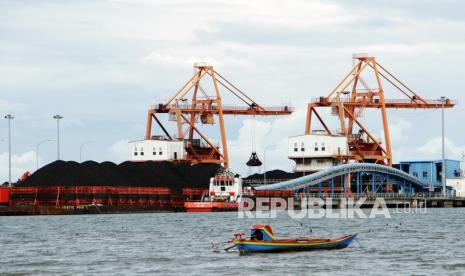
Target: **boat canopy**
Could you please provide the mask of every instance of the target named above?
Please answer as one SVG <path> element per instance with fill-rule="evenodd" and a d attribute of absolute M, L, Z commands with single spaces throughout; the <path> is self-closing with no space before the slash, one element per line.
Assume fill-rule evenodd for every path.
<path fill-rule="evenodd" d="M 271 226 L 262 224 L 254 224 L 256 225 L 252 225 L 252 227 L 250 230 L 250 239 L 253 240 L 257 240 L 270 241 L 275 240 L 275 237 L 272 230 Z"/>

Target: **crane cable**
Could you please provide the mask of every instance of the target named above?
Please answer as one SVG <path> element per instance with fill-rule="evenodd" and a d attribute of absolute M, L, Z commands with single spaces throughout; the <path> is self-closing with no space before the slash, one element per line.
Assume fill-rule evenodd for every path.
<path fill-rule="evenodd" d="M 252 121 L 251 136 L 252 134 L 252 152 L 255 153 L 256 153 L 256 147 L 255 130 L 255 116 L 254 114 Z"/>

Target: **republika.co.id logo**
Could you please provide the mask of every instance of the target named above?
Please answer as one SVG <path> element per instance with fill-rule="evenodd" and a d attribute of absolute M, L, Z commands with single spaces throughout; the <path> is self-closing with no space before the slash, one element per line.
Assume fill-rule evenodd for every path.
<path fill-rule="evenodd" d="M 335 200 L 328 198 L 324 199 L 316 197 L 304 197 L 300 199 L 300 204 L 295 204 L 294 198 L 287 198 L 289 199 L 279 198 L 258 197 L 254 199 L 248 198 L 243 198 L 239 204 L 238 213 L 238 218 L 276 218 L 279 211 L 286 211 L 291 218 L 299 219 L 306 218 L 334 218 L 338 219 L 345 218 L 374 218 L 378 216 L 386 218 L 392 218 L 384 198 L 376 198 L 372 203 L 371 209 L 366 209 L 362 210 L 362 207 L 366 201 L 365 197 L 355 201 L 353 198 L 342 198 Z M 397 204 L 396 213 L 413 213 L 418 212 L 418 208 L 412 210 L 409 204 L 408 208 L 399 208 L 399 204 Z M 426 205 L 423 211 L 426 212 Z M 421 212 L 424 208 L 420 208 Z M 338 208 L 333 208 L 334 205 Z"/>

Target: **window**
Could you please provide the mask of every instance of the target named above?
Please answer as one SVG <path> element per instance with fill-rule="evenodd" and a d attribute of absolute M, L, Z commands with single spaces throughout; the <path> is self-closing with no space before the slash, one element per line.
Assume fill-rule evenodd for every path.
<path fill-rule="evenodd" d="M 303 142 L 301 144 L 301 150 L 302 152 L 305 151 L 305 146 Z"/>
<path fill-rule="evenodd" d="M 325 151 L 325 144 L 326 143 L 322 142 L 321 149 L 323 151 Z"/>
<path fill-rule="evenodd" d="M 297 143 L 294 143 L 294 152 L 297 152 L 298 151 L 298 147 Z"/>
<path fill-rule="evenodd" d="M 418 177 L 418 173 L 417 172 L 413 172 L 413 176 L 416 177 Z"/>
<path fill-rule="evenodd" d="M 137 156 L 139 154 L 136 152 L 134 152 L 134 156 Z"/>
<path fill-rule="evenodd" d="M 315 151 L 318 151 L 318 144 L 319 143 L 315 142 Z"/>
<path fill-rule="evenodd" d="M 427 171 L 423 171 L 423 176 L 424 178 L 428 177 L 428 172 Z"/>
<path fill-rule="evenodd" d="M 144 154 L 143 150 L 142 152 L 141 150 L 140 155 L 143 156 Z"/>
<path fill-rule="evenodd" d="M 156 155 L 156 149 L 157 148 L 153 147 L 153 155 Z"/>
<path fill-rule="evenodd" d="M 162 147 L 159 147 L 159 155 L 162 155 L 163 154 L 162 149 Z"/>

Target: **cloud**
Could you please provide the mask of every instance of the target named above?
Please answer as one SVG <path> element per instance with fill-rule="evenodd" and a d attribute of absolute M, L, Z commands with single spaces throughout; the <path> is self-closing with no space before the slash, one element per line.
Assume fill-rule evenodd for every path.
<path fill-rule="evenodd" d="M 28 171 L 32 173 L 35 169 L 36 165 L 36 155 L 35 151 L 28 151 L 18 155 L 13 154 L 11 158 L 12 168 L 12 182 L 16 182 L 16 181 L 24 172 Z M 0 153 L 0 182 L 8 181 L 8 171 L 9 167 L 8 158 L 9 155 L 8 152 Z"/>
<path fill-rule="evenodd" d="M 409 140 L 409 132 L 412 128 L 412 126 L 411 122 L 401 117 L 395 117 L 393 118 L 388 118 L 389 126 L 389 131 L 391 143 L 393 147 L 408 144 Z M 382 128 L 379 135 L 380 138 L 381 136 L 383 141 L 384 139 L 384 132 Z M 379 118 L 379 123 L 381 123 L 381 118 Z M 382 127 L 381 125 L 378 127 Z"/>
<path fill-rule="evenodd" d="M 168 65 L 187 66 L 192 65 L 194 61 L 190 58 L 185 59 L 185 58 L 176 57 L 170 54 L 164 54 L 157 51 L 153 51 L 148 55 L 144 57 L 143 56 L 143 61 L 156 63 L 157 64 L 164 65 Z M 212 62 L 212 58 L 206 58 L 203 60 L 210 62 Z"/>
<path fill-rule="evenodd" d="M 5 99 L 0 99 L 0 110 L 1 110 L 5 113 L 13 113 L 24 112 L 25 106 L 25 105 L 19 102 L 9 100 Z"/>
<path fill-rule="evenodd" d="M 442 154 L 442 141 L 441 137 L 435 137 L 423 144 L 423 145 L 416 148 L 417 153 L 421 156 L 427 157 L 435 159 L 440 159 Z M 465 145 L 458 145 L 451 139 L 449 137 L 445 137 L 445 153 L 447 158 L 461 159 L 464 152 L 465 154 Z"/>
<path fill-rule="evenodd" d="M 192 73 L 194 60 L 211 62 L 216 69 L 260 104 L 267 105 L 292 102 L 299 108 L 293 115 L 279 118 L 258 118 L 228 117 L 227 131 L 233 168 L 242 171 L 248 170 L 244 164 L 250 155 L 251 120 L 256 120 L 256 145 L 260 158 L 265 145 L 274 144 L 279 146 L 267 151 L 267 167 L 293 168 L 287 157 L 287 137 L 304 132 L 305 104 L 310 100 L 327 94 L 352 65 L 351 53 L 365 51 L 376 56 L 381 64 L 426 98 L 438 98 L 447 83 L 447 96 L 462 101 L 463 71 L 461 67 L 465 60 L 465 36 L 456 35 L 465 32 L 462 2 L 449 0 L 445 3 L 436 1 L 363 1 L 357 5 L 347 1 L 297 0 L 217 1 L 161 0 L 65 1 L 44 0 L 40 1 L 0 1 L 0 92 L 0 109 L 16 116 L 12 126 L 15 153 L 28 152 L 38 141 L 55 137 L 55 122 L 50 118 L 54 114 L 64 114 L 62 133 L 63 159 L 79 158 L 79 144 L 88 140 L 97 141 L 95 146 L 89 145 L 88 155 L 98 160 L 122 161 L 127 159 L 127 139 L 143 137 L 147 111 L 159 99 L 167 98 L 182 85 Z M 410 119 L 400 110 L 391 110 L 389 115 L 395 158 L 410 159 L 420 154 L 415 150 L 420 142 L 436 136 L 432 127 L 439 124 L 440 117 L 417 113 Z M 460 127 L 465 110 L 459 106 L 448 115 L 449 137 L 459 148 L 463 133 Z M 380 133 L 379 122 L 366 116 L 367 127 L 375 133 Z M 53 160 L 56 154 L 53 150 L 43 150 L 44 160 Z M 3 119 L 0 123 L 1 138 L 5 139 L 7 122 Z M 223 104 L 233 104 L 226 97 Z"/>
<path fill-rule="evenodd" d="M 465 9 L 465 5 L 462 1 L 452 0 L 448 0 L 439 2 L 432 0 L 416 0 L 410 1 L 396 0 L 392 0 L 388 2 L 383 2 L 367 0 L 359 0 L 355 6 L 352 1 L 330 1 L 339 4 L 340 8 L 350 13 L 361 13 L 363 14 L 370 13 L 374 16 L 389 14 L 402 18 L 414 20 L 430 20 L 432 19 L 439 20 L 458 21 L 456 22 L 464 21 L 461 11 Z"/>
<path fill-rule="evenodd" d="M 176 66 L 184 68 L 187 68 L 192 66 L 196 63 L 202 62 L 210 65 L 217 66 L 229 65 L 236 66 L 248 65 L 251 63 L 245 59 L 230 58 L 222 56 L 221 59 L 216 59 L 212 57 L 204 56 L 206 57 L 184 57 L 181 55 L 175 56 L 170 54 L 162 53 L 154 51 L 141 59 L 145 62 L 148 62 L 163 66 Z"/>
<path fill-rule="evenodd" d="M 235 7 L 232 6 L 235 12 L 226 17 L 221 18 L 226 21 L 231 20 L 231 21 L 250 22 L 256 24 L 266 24 L 268 25 L 296 27 L 300 28 L 304 26 L 315 25 L 319 25 L 341 23 L 346 23 L 352 20 L 356 16 L 350 14 L 344 13 L 339 4 L 320 1 L 301 1 L 297 0 L 285 1 L 274 0 L 270 1 L 265 0 L 253 1 L 248 1 L 244 0 L 236 3 Z M 234 17 L 230 16 L 234 13 Z"/>
<path fill-rule="evenodd" d="M 118 163 L 123 162 L 128 160 L 128 142 L 130 141 L 122 139 L 114 143 L 113 143 L 109 149 L 109 156 L 111 161 Z"/>
<path fill-rule="evenodd" d="M 292 170 L 294 162 L 290 161 L 287 157 L 288 153 L 288 136 L 299 135 L 304 133 L 304 122 L 306 111 L 304 108 L 298 108 L 292 115 L 275 119 L 270 121 L 255 119 L 244 119 L 239 129 L 238 136 L 235 140 L 231 140 L 228 144 L 232 168 L 245 175 L 251 171 L 245 164 L 248 160 L 254 147 L 258 156 L 265 164 L 266 170 L 275 169 L 280 169 L 288 171 Z M 263 170 L 263 166 L 259 169 Z"/>

